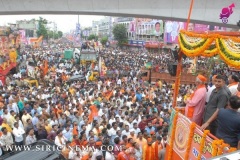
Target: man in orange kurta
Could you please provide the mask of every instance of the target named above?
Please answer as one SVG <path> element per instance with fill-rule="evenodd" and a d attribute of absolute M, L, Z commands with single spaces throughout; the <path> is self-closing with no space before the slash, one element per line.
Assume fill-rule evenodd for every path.
<path fill-rule="evenodd" d="M 91 112 L 89 115 L 89 121 L 90 123 L 93 122 L 94 118 L 98 116 L 98 110 L 96 106 L 94 105 L 92 105 L 88 108 L 92 111 Z"/>
<path fill-rule="evenodd" d="M 152 145 L 154 152 L 155 159 L 158 160 L 159 159 L 158 155 L 159 151 L 163 149 L 163 147 L 161 143 L 162 138 L 159 136 L 158 135 L 157 139 Z"/>
<path fill-rule="evenodd" d="M 146 144 L 143 148 L 143 160 L 154 160 L 155 158 L 155 154 L 154 149 L 152 145 L 152 138 L 148 138 L 147 141 L 147 146 Z"/>
<path fill-rule="evenodd" d="M 126 146 L 124 146 L 123 145 L 122 150 L 119 154 L 118 153 L 117 160 L 129 160 L 130 158 L 126 151 L 127 150 Z"/>

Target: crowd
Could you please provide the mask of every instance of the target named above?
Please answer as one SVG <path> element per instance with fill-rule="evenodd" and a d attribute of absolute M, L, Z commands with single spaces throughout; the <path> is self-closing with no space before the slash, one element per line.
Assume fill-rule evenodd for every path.
<path fill-rule="evenodd" d="M 75 160 L 115 160 L 163 160 L 165 155 L 168 134 L 168 126 L 170 122 L 170 112 L 172 107 L 173 93 L 173 84 L 159 81 L 154 85 L 150 85 L 142 81 L 138 75 L 145 62 L 152 61 L 154 66 L 158 65 L 164 70 L 166 70 L 166 65 L 171 56 L 169 52 L 164 52 L 160 55 L 156 53 L 149 53 L 145 50 L 133 51 L 129 50 L 121 51 L 125 54 L 119 54 L 120 51 L 115 51 L 103 50 L 99 52 L 99 57 L 102 57 L 108 70 L 112 70 L 114 76 L 108 77 L 101 77 L 96 81 L 79 80 L 73 81 L 67 80 L 74 75 L 86 75 L 90 66 L 75 64 L 74 61 L 65 61 L 61 60 L 61 54 L 52 52 L 50 48 L 43 50 L 34 50 L 22 51 L 21 59 L 25 62 L 36 62 L 39 72 L 36 72 L 36 78 L 39 83 L 39 87 L 32 87 L 21 82 L 28 76 L 26 65 L 22 65 L 20 70 L 14 75 L 9 75 L 6 81 L 6 85 L 1 86 L 0 102 L 0 123 L 1 127 L 0 140 L 1 148 L 5 154 L 9 152 L 6 146 L 15 145 L 29 145 L 41 139 L 47 139 L 51 141 L 61 148 L 62 153 L 66 159 Z M 236 109 L 240 106 L 238 98 L 229 96 L 238 94 L 236 87 L 238 84 L 238 78 L 226 69 L 219 68 L 216 66 L 213 71 L 213 75 L 223 72 L 230 76 L 229 82 L 222 76 L 212 76 L 213 83 L 210 83 L 207 90 L 204 84 L 208 81 L 203 75 L 197 77 L 197 81 L 196 85 L 182 85 L 180 88 L 180 93 L 178 97 L 178 106 L 182 107 L 186 105 L 186 115 L 203 128 L 210 127 L 213 134 L 218 126 L 217 134 L 225 140 L 225 134 L 229 135 L 226 141 L 233 146 L 237 147 L 235 141 L 240 139 L 240 126 L 239 115 L 235 112 L 228 111 L 228 118 L 235 114 L 235 120 L 225 121 L 226 115 L 222 109 L 227 106 L 228 99 L 230 98 L 230 108 Z M 48 61 L 48 70 L 44 77 L 41 71 L 44 59 Z M 220 126 L 215 122 L 218 117 L 222 120 Z M 214 86 L 219 89 L 223 88 L 220 93 L 214 89 Z M 90 149 L 82 151 L 85 147 L 90 147 Z M 235 84 L 227 87 L 226 83 Z M 212 95 L 210 91 L 217 94 Z M 204 111 L 205 103 L 207 109 Z M 77 150 L 82 149 L 81 153 Z M 234 85 L 234 89 L 230 88 Z"/>

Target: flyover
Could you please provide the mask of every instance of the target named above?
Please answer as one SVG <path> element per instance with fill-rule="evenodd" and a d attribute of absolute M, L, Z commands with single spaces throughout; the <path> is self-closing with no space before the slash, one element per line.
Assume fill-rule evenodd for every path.
<path fill-rule="evenodd" d="M 78 14 L 95 15 L 118 16 L 126 16 L 158 19 L 167 20 L 186 21 L 191 0 L 0 0 L 0 15 L 6 15 L 39 14 Z M 191 22 L 195 23 L 199 23 L 222 26 L 232 28 L 238 28 L 236 24 L 240 19 L 240 0 L 195 0 L 194 2 L 191 19 Z M 233 3 L 235 3 L 235 7 L 232 14 L 228 19 L 228 23 L 226 24 L 222 23 L 222 21 L 219 16 L 223 7 L 227 7 Z"/>

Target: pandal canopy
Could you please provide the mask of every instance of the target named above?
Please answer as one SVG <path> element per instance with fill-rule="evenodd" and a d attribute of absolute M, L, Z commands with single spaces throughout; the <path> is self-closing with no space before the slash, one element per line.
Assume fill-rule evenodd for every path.
<path fill-rule="evenodd" d="M 228 36 L 223 35 L 215 33 L 204 33 L 198 34 L 200 33 L 189 32 L 185 30 L 181 30 L 179 34 L 179 42 L 181 50 L 186 56 L 191 57 L 202 56 L 206 57 L 210 57 L 219 54 L 221 58 L 228 66 L 240 69 L 240 38 L 236 37 Z"/>

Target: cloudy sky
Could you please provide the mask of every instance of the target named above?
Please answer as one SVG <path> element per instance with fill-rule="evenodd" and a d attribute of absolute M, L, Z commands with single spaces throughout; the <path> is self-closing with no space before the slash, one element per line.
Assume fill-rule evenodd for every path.
<path fill-rule="evenodd" d="M 15 23 L 17 19 L 18 20 L 29 20 L 33 18 L 38 19 L 40 16 L 48 20 L 49 21 L 55 22 L 57 25 L 58 30 L 60 30 L 64 32 L 68 32 L 72 29 L 75 29 L 76 24 L 78 20 L 78 16 L 76 15 L 4 15 L 0 15 L 0 26 L 3 26 L 8 24 L 9 23 Z M 79 15 L 79 21 L 81 25 L 82 26 L 86 27 L 91 26 L 93 20 L 99 20 L 104 17 L 102 16 Z"/>

